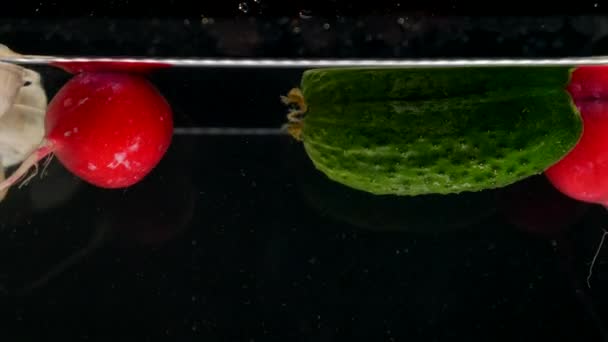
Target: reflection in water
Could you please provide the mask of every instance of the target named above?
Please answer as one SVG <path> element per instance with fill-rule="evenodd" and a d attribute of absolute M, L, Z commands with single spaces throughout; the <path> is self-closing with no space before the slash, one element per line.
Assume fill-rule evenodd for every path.
<path fill-rule="evenodd" d="M 193 216 L 196 197 L 192 185 L 191 179 L 184 177 L 183 173 L 177 174 L 178 168 L 174 168 L 175 172 L 166 175 L 161 179 L 152 180 L 145 186 L 134 188 L 125 196 L 116 192 L 105 192 L 106 196 L 101 198 L 98 206 L 109 212 L 99 224 L 100 229 L 104 230 L 109 229 L 115 233 L 116 241 L 122 245 L 131 246 L 136 245 L 148 247 L 158 247 L 175 238 L 185 230 Z"/>
<path fill-rule="evenodd" d="M 578 201 L 564 195 L 551 185 L 544 175 L 531 177 L 500 190 L 498 200 L 500 211 L 506 220 L 519 229 L 533 235 L 549 239 L 555 239 L 560 237 L 581 220 L 590 208 L 590 204 Z"/>
<path fill-rule="evenodd" d="M 438 195 L 410 196 L 375 195 L 348 187 L 328 179 L 325 175 L 314 168 L 300 146 L 296 144 L 290 144 L 289 152 L 293 165 L 293 173 L 302 194 L 307 203 L 321 214 L 326 215 L 361 229 L 376 231 L 390 231 L 431 233 L 461 229 L 469 227 L 492 215 L 496 208 L 496 190 L 464 193 L 456 195 Z"/>
<path fill-rule="evenodd" d="M 50 156 L 39 175 L 45 181 L 36 182 L 35 186 L 29 186 L 26 188 L 19 189 L 16 191 L 27 191 L 32 208 L 35 212 L 42 212 L 57 209 L 65 205 L 71 201 L 83 187 L 84 182 L 67 171 L 61 163 L 53 162 Z"/>
<path fill-rule="evenodd" d="M 558 191 L 545 176 L 537 176 L 522 181 L 502 190 L 499 197 L 500 211 L 508 222 L 512 224 L 515 228 L 541 238 L 551 240 L 557 250 L 557 266 L 566 276 L 578 300 L 585 311 L 605 340 L 608 340 L 608 334 L 601 319 L 595 309 L 592 300 L 583 285 L 575 266 L 576 254 L 570 234 L 597 205 L 575 200 Z M 593 262 L 587 275 L 585 285 L 589 289 L 593 268 Z"/>
<path fill-rule="evenodd" d="M 34 281 L 21 288 L 17 293 L 23 295 L 45 284 L 52 279 L 111 241 L 120 246 L 132 249 L 137 247 L 148 248 L 158 248 L 176 238 L 187 229 L 193 216 L 196 203 L 196 197 L 193 190 L 191 177 L 180 168 L 164 166 L 160 165 L 155 173 L 137 185 L 132 187 L 125 191 L 99 190 L 95 195 L 96 200 L 94 204 L 103 211 L 94 228 L 94 232 L 86 246 L 54 266 Z"/>
<path fill-rule="evenodd" d="M 335 319 L 332 324 L 340 325 L 340 313 L 349 312 L 356 321 L 350 325 L 354 334 L 366 335 L 356 325 L 364 321 L 366 329 L 381 328 L 382 319 L 404 321 L 390 331 L 396 336 L 437 335 L 439 331 L 453 331 L 470 326 L 470 319 L 483 327 L 503 312 L 519 313 L 523 316 L 541 314 L 548 311 L 562 312 L 564 303 L 555 300 L 555 296 L 575 297 L 570 310 L 584 309 L 588 324 L 601 324 L 585 289 L 584 280 L 574 267 L 574 252 L 567 232 L 582 222 L 593 206 L 573 200 L 560 194 L 541 174 L 501 189 L 467 194 L 473 196 L 423 196 L 417 197 L 377 196 L 357 191 L 332 181 L 315 169 L 297 142 L 286 145 L 286 166 L 307 206 L 322 215 L 326 215 L 350 227 L 328 224 L 337 231 L 355 227 L 384 234 L 358 234 L 330 244 L 325 251 L 316 234 L 308 241 L 303 241 L 307 235 L 302 233 L 282 258 L 295 258 L 281 270 L 275 270 L 277 282 L 300 278 L 298 272 L 290 269 L 302 254 L 311 253 L 305 274 L 313 279 L 323 279 L 322 291 L 332 298 L 332 305 L 340 309 L 328 309 L 322 312 L 325 321 Z M 556 260 L 549 241 L 544 245 L 536 239 L 528 239 L 517 231 L 556 241 L 559 254 Z M 565 279 L 570 282 L 572 292 L 558 285 Z M 390 232 L 426 232 L 430 234 L 390 234 Z M 457 234 L 431 234 L 451 231 Z M 318 224 L 316 219 L 310 219 L 312 224 Z M 302 310 L 307 310 L 307 304 L 302 304 Z"/>

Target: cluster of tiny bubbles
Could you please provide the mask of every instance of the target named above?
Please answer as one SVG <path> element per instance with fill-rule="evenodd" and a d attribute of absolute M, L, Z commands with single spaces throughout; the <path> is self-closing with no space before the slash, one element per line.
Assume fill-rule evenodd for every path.
<path fill-rule="evenodd" d="M 239 2 L 238 8 L 241 12 L 246 13 L 249 11 L 249 6 L 247 2 L 241 2 L 240 4 Z"/>
<path fill-rule="evenodd" d="M 248 1 L 244 1 L 239 3 L 238 6 L 238 10 L 243 13 L 247 14 L 252 8 L 254 6 L 259 5 L 261 4 L 261 0 L 252 0 L 253 4 L 253 5 Z"/>

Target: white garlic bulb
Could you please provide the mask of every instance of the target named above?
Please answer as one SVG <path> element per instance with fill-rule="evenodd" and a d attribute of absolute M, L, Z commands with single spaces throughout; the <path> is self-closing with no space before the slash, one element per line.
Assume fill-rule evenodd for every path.
<path fill-rule="evenodd" d="M 0 62 L 0 117 L 2 117 L 12 106 L 20 89 L 25 84 L 25 73 L 24 68 L 13 64 Z"/>
<path fill-rule="evenodd" d="M 47 96 L 41 83 L 41 77 L 39 73 L 13 64 L 0 62 L 0 179 L 4 179 L 5 173 L 5 168 L 14 166 L 22 162 L 42 141 L 44 137 L 44 117 L 47 105 Z M 18 55 L 5 46 L 0 44 L 0 56 Z M 4 198 L 6 192 L 0 194 L 0 201 Z"/>

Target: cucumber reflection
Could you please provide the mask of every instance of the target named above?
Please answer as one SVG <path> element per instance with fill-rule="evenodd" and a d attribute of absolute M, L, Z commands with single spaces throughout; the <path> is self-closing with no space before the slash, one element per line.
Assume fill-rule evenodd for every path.
<path fill-rule="evenodd" d="M 492 215 L 496 212 L 496 191 L 492 190 L 445 195 L 399 196 L 391 195 L 376 195 L 350 188 L 329 179 L 315 168 L 302 150 L 300 145 L 290 144 L 289 151 L 292 170 L 301 193 L 307 204 L 322 215 L 328 215 L 334 219 L 361 229 L 376 231 L 392 231 L 429 233 L 450 231 L 464 229 L 473 225 Z"/>

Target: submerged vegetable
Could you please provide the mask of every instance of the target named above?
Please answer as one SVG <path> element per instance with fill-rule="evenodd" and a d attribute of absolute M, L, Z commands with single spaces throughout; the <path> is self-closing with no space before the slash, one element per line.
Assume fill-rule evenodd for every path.
<path fill-rule="evenodd" d="M 25 69 L 19 66 L 8 63 L 0 62 L 0 117 L 2 117 L 13 105 L 19 91 L 23 86 L 25 81 Z M 2 56 L 1 51 L 0 52 L 0 56 Z"/>
<path fill-rule="evenodd" d="M 548 169 L 545 173 L 548 178 L 556 188 L 568 196 L 581 201 L 601 204 L 608 207 L 608 70 L 608 66 L 588 66 L 577 69 L 572 75 L 572 80 L 568 88 L 582 116 L 584 124 L 584 131 L 580 141 L 570 153 L 557 163 Z"/>
<path fill-rule="evenodd" d="M 5 168 L 9 168 L 18 164 L 22 161 L 38 146 L 44 135 L 44 116 L 47 104 L 47 97 L 41 83 L 41 78 L 38 72 L 8 63 L 0 63 L 0 181 L 5 179 Z M 15 53 L 4 45 L 0 45 L 0 56 L 11 56 Z M 5 197 L 8 189 L 2 189 L 0 193 L 0 201 Z"/>
<path fill-rule="evenodd" d="M 157 165 L 169 147 L 173 132 L 172 110 L 166 100 L 150 82 L 141 76 L 115 72 L 85 72 L 75 76 L 64 85 L 49 103 L 45 123 L 45 136 L 39 147 L 33 152 L 28 157 L 12 175 L 0 184 L 0 191 L 9 187 L 19 180 L 40 160 L 53 153 L 67 169 L 88 183 L 105 188 L 121 188 L 130 186 L 140 181 Z"/>
<path fill-rule="evenodd" d="M 581 66 L 574 71 L 568 89 L 582 116 L 584 125 L 582 137 L 576 146 L 562 159 L 547 170 L 545 174 L 554 187 L 564 194 L 574 199 L 584 202 L 598 204 L 608 209 L 608 134 L 608 72 L 608 66 Z M 586 283 L 589 287 L 593 269 L 605 240 L 608 235 L 608 230 L 602 229 L 602 235 L 595 254 L 590 265 Z"/>
<path fill-rule="evenodd" d="M 300 140 L 316 168 L 333 180 L 353 188 L 377 194 L 416 195 L 436 193 L 441 194 L 456 193 L 502 187 L 543 171 L 570 151 L 579 139 L 582 131 L 582 121 L 566 90 L 571 69 L 566 67 L 513 68 L 439 68 L 400 69 L 386 68 L 352 69 L 317 69 L 304 72 L 300 89 L 294 89 L 282 100 L 287 104 L 295 104 L 300 107 L 288 115 L 287 129 L 296 138 Z"/>

